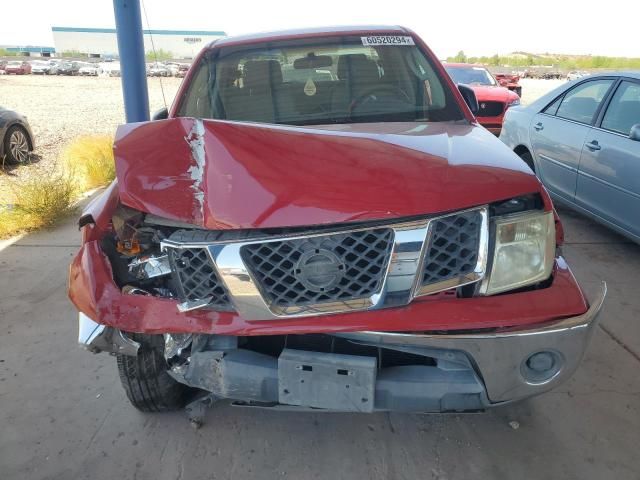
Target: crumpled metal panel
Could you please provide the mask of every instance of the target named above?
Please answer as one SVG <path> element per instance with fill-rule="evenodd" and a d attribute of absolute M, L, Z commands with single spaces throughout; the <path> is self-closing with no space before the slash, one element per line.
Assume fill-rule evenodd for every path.
<path fill-rule="evenodd" d="M 120 197 L 124 205 L 166 218 L 212 229 L 267 228 L 319 225 L 361 220 L 379 220 L 433 214 L 462 209 L 534 192 L 544 193 L 539 181 L 513 153 L 496 142 L 486 130 L 474 126 L 435 123 L 419 126 L 414 123 L 359 124 L 305 128 L 186 118 L 123 125 L 118 129 L 114 149 Z"/>

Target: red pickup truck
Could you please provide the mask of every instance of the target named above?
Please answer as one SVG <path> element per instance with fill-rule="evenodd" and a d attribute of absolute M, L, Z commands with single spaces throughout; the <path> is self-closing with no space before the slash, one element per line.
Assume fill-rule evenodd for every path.
<path fill-rule="evenodd" d="M 377 411 L 443 412 L 480 410 L 545 392 L 567 379 L 579 365 L 602 305 L 604 289 L 590 306 L 560 252 L 562 228 L 547 192 L 523 161 L 478 124 L 472 112 L 478 108 L 472 89 L 454 84 L 436 57 L 413 31 L 397 27 L 343 27 L 222 38 L 201 50 L 169 111 L 158 112 L 152 121 L 120 126 L 115 143 L 117 180 L 88 206 L 80 218 L 82 245 L 70 268 L 69 296 L 80 312 L 80 343 L 93 352 L 115 353 L 122 383 L 130 402 L 142 411 L 161 411 L 225 400 L 248 407 L 370 412 Z"/>

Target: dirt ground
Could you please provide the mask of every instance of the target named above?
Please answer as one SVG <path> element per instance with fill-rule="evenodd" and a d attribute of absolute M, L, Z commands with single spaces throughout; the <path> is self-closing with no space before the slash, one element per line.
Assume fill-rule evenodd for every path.
<path fill-rule="evenodd" d="M 25 76 L 2 75 L 0 79 L 0 106 L 17 111 L 27 116 L 35 136 L 36 146 L 34 164 L 4 169 L 0 174 L 0 204 L 11 203 L 10 180 L 24 178 L 30 175 L 43 175 L 55 169 L 59 155 L 64 146 L 78 136 L 89 134 L 114 134 L 117 126 L 125 121 L 120 78 L 107 77 Z M 150 110 L 155 111 L 164 105 L 162 88 L 168 106 L 173 100 L 182 79 L 170 78 L 148 78 Z M 523 104 L 529 103 L 564 82 L 564 80 L 549 80 L 523 79 Z"/>

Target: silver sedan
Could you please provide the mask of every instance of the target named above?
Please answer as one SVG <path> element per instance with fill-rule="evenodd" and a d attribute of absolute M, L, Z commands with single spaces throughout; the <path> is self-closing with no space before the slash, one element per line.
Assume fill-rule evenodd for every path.
<path fill-rule="evenodd" d="M 506 115 L 500 139 L 526 162 L 542 181 L 554 199 L 584 213 L 640 243 L 640 72 L 619 72 L 584 77 L 559 87 L 528 106 L 510 108 Z"/>

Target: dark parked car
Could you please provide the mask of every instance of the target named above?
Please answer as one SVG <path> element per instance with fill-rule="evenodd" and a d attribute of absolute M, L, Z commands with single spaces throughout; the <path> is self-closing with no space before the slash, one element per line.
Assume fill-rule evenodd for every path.
<path fill-rule="evenodd" d="M 60 75 L 67 75 L 69 76 L 78 74 L 81 67 L 80 62 L 63 62 L 58 65 L 57 74 Z"/>
<path fill-rule="evenodd" d="M 13 111 L 0 107 L 0 161 L 14 164 L 28 162 L 30 154 L 34 148 L 33 134 L 25 117 Z"/>
<path fill-rule="evenodd" d="M 500 138 L 532 168 L 553 197 L 640 243 L 640 72 L 626 73 L 619 73 L 584 77 L 559 87 L 527 107 L 517 107 L 508 110 Z"/>

